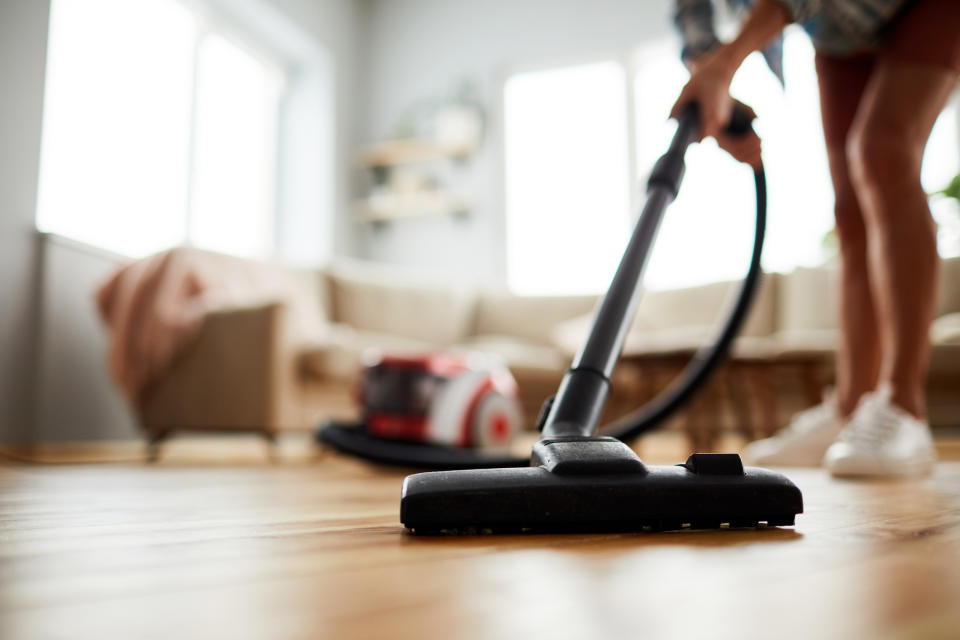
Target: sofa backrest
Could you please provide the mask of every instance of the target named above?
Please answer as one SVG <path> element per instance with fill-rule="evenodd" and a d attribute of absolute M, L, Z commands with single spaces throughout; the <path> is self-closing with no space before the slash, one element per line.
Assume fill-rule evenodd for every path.
<path fill-rule="evenodd" d="M 477 294 L 470 286 L 459 287 L 423 274 L 408 272 L 387 266 L 344 261 L 330 266 L 327 270 L 333 320 L 360 330 L 401 336 L 439 345 L 451 345 L 462 341 L 471 333 Z"/>
<path fill-rule="evenodd" d="M 722 320 L 739 286 L 739 281 L 713 283 L 670 290 L 644 292 L 640 301 L 633 327 L 638 331 L 674 330 L 679 328 L 712 326 Z M 776 331 L 778 274 L 764 274 L 751 309 L 740 335 L 755 336 L 767 336 Z"/>
<path fill-rule="evenodd" d="M 800 267 L 789 273 L 782 275 L 779 290 L 778 326 L 780 331 L 787 332 L 833 329 L 837 327 L 838 308 L 838 268 L 830 265 L 819 267 Z M 960 312 L 960 258 L 953 257 L 942 260 L 937 296 L 936 317 Z"/>
<path fill-rule="evenodd" d="M 960 257 L 942 259 L 936 313 L 937 317 L 960 312 Z"/>
<path fill-rule="evenodd" d="M 290 267 L 286 270 L 288 274 L 307 295 L 311 304 L 317 309 L 320 320 L 328 323 L 333 321 L 330 296 L 330 287 L 327 275 L 324 271 L 311 268 Z"/>
<path fill-rule="evenodd" d="M 777 324 L 780 332 L 792 333 L 835 329 L 837 325 L 837 294 L 836 289 L 837 269 L 829 266 L 822 267 L 799 267 L 788 273 L 782 275 L 779 290 L 778 319 Z"/>

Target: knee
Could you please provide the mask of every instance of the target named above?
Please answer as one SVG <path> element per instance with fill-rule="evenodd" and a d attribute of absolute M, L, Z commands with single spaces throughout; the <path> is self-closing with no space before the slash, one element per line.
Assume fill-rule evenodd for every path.
<path fill-rule="evenodd" d="M 885 198 L 920 185 L 920 168 L 922 160 L 923 142 L 918 142 L 907 127 L 885 126 L 866 125 L 855 127 L 847 141 L 846 154 L 852 183 L 857 193 L 866 198 Z"/>
<path fill-rule="evenodd" d="M 845 263 L 857 264 L 865 263 L 868 250 L 868 241 L 866 229 L 863 219 L 857 214 L 856 216 L 842 213 L 838 205 L 837 214 L 835 220 L 835 228 L 840 255 Z"/>
<path fill-rule="evenodd" d="M 844 156 L 844 150 L 842 146 L 828 149 L 830 160 L 835 200 L 834 206 L 835 228 L 838 240 L 844 256 L 849 256 L 863 254 L 866 250 L 866 229 L 855 189 L 851 182 L 847 163 Z"/>
<path fill-rule="evenodd" d="M 866 230 L 861 211 L 855 194 L 852 189 L 838 190 L 835 195 L 835 228 L 841 247 L 845 250 L 865 250 L 866 244 Z"/>

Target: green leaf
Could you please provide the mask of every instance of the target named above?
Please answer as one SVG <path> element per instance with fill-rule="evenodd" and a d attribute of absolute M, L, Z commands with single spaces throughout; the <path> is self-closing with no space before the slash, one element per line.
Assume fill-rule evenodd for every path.
<path fill-rule="evenodd" d="M 956 199 L 960 202 L 960 174 L 957 174 L 945 188 L 937 193 Z"/>

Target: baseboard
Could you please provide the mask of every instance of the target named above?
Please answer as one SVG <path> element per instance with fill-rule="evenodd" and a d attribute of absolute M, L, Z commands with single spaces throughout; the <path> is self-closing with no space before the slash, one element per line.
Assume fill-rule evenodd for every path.
<path fill-rule="evenodd" d="M 75 464 L 96 463 L 139 462 L 145 459 L 145 443 L 140 440 L 112 440 L 110 441 L 96 441 L 20 444 L 0 444 L 0 456 L 13 461 L 47 464 Z"/>
<path fill-rule="evenodd" d="M 213 464 L 252 463 L 268 463 L 277 459 L 288 461 L 309 460 L 316 454 L 312 442 L 312 434 L 304 432 L 286 432 L 278 435 L 276 447 L 271 446 L 260 435 L 251 433 L 224 433 L 220 435 L 195 435 L 188 432 L 174 435 L 161 445 L 159 459 L 162 463 Z M 15 462 L 49 464 L 143 463 L 148 461 L 148 448 L 145 438 L 116 440 L 22 444 L 0 443 L 0 458 Z"/>

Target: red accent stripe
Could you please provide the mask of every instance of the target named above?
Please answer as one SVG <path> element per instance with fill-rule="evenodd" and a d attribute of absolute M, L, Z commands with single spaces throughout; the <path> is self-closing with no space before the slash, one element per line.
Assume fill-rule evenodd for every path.
<path fill-rule="evenodd" d="M 367 417 L 367 428 L 370 433 L 379 437 L 391 439 L 408 440 L 422 442 L 426 440 L 427 430 L 427 420 L 425 416 L 419 415 L 384 414 L 372 414 Z"/>
<path fill-rule="evenodd" d="M 478 386 L 469 400 L 461 422 L 460 437 L 460 445 L 466 447 L 472 447 L 476 446 L 471 428 L 477 408 L 485 394 L 495 390 L 495 386 L 490 377 L 487 377 L 482 384 Z"/>
<path fill-rule="evenodd" d="M 504 413 L 499 413 L 494 416 L 492 426 L 492 431 L 495 441 L 502 443 L 508 441 L 509 431 L 509 419 Z"/>
<path fill-rule="evenodd" d="M 420 371 L 440 376 L 451 376 L 467 369 L 464 358 L 457 355 L 439 352 L 417 355 L 384 355 L 370 367 L 382 367 L 388 369 L 394 369 Z"/>

